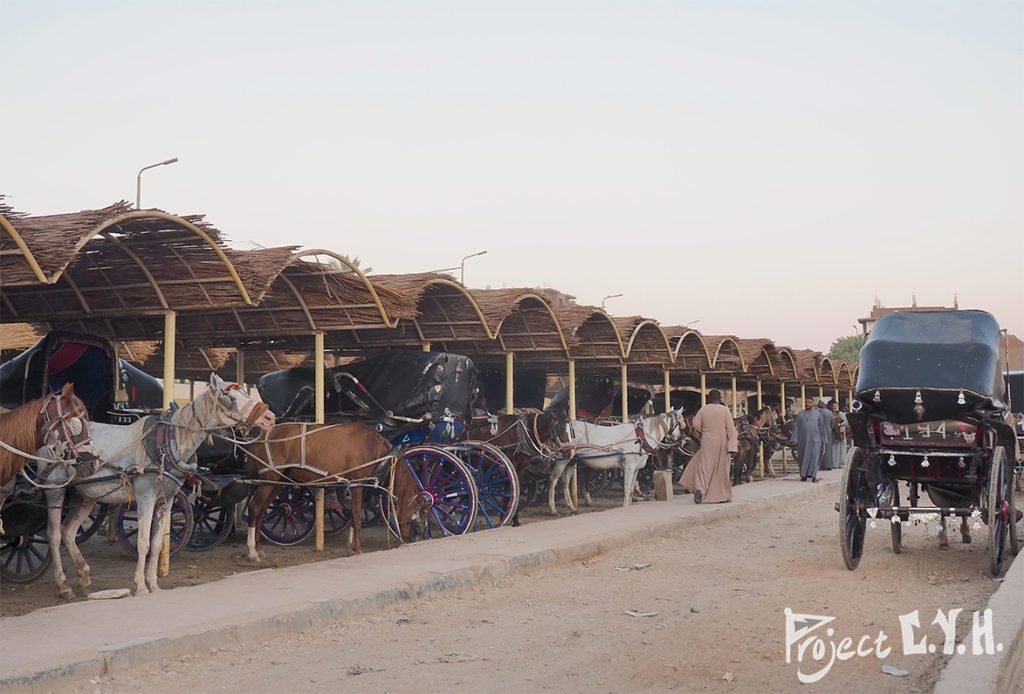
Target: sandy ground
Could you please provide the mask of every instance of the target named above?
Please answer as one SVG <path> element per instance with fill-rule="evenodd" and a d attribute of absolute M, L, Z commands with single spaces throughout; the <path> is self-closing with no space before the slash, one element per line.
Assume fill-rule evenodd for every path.
<path fill-rule="evenodd" d="M 66 683 L 54 692 L 287 691 L 422 692 L 461 691 L 486 692 L 622 692 L 629 691 L 762 692 L 817 691 L 930 692 L 943 663 L 943 631 L 933 623 L 938 610 L 963 609 L 955 623 L 957 641 L 967 636 L 972 611 L 981 609 L 999 583 L 987 574 L 987 528 L 977 527 L 973 545 L 955 544 L 947 551 L 938 550 L 935 524 L 906 526 L 903 555 L 893 555 L 887 523 L 869 529 L 862 565 L 852 573 L 841 562 L 833 499 L 821 499 L 657 538 L 581 562 L 542 568 L 457 592 L 392 607 L 369 616 L 274 639 L 208 651 L 78 683 Z M 217 572 L 248 570 L 235 545 L 199 556 L 179 555 L 167 587 L 213 578 Z M 787 663 L 786 608 L 796 613 L 836 618 L 807 635 L 804 653 L 792 642 Z M 905 654 L 900 618 L 917 610 L 921 626 L 912 635 L 937 646 L 935 653 Z M 308 547 L 272 549 L 271 557 L 280 564 L 314 556 Z M 865 654 L 828 664 L 831 654 L 847 636 Z M 3 612 L 26 597 L 4 585 Z M 801 685 L 797 673 L 822 675 L 817 684 Z M 107 572 L 98 559 L 93 570 L 100 590 Z M 903 677 L 881 672 L 883 663 L 907 672 Z M 879 659 L 875 644 L 881 638 L 891 652 Z M 345 555 L 339 543 L 318 559 Z M 524 521 L 537 522 L 546 516 L 532 510 Z M 21 589 L 24 594 L 46 588 L 42 585 Z"/>

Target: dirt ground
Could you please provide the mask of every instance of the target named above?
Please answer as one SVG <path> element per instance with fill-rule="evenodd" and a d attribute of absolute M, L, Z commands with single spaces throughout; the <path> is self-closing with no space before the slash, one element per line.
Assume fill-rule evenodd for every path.
<path fill-rule="evenodd" d="M 472 691 L 476 692 L 597 691 L 770 692 L 815 691 L 930 692 L 943 664 L 943 631 L 933 623 L 938 610 L 963 609 L 956 621 L 956 640 L 966 637 L 973 610 L 980 610 L 999 583 L 987 574 L 987 527 L 974 528 L 974 544 L 954 543 L 948 551 L 939 551 L 935 523 L 905 526 L 903 554 L 893 554 L 887 522 L 869 528 L 863 561 L 857 571 L 847 571 L 840 557 L 837 514 L 830 497 L 671 534 L 579 562 L 541 568 L 463 590 L 395 606 L 372 615 L 269 640 L 216 649 L 56 688 L 53 692 L 304 691 L 409 692 Z M 164 585 L 170 588 L 248 569 L 237 543 L 200 555 L 177 555 Z M 796 614 L 835 618 L 798 641 L 791 638 L 787 664 L 787 608 Z M 917 610 L 921 626 L 910 635 L 938 646 L 933 654 L 905 654 L 900 618 Z M 321 556 L 306 547 L 270 548 L 276 564 L 346 555 L 338 542 Z M 21 588 L 4 585 L 3 613 L 17 605 L 41 604 L 44 584 Z M 128 563 L 118 566 L 95 560 L 96 590 L 123 585 Z M 863 654 L 828 665 L 833 650 L 856 652 L 859 643 Z M 544 514 L 531 509 L 523 522 L 548 522 Z M 801 685 L 797 673 L 822 676 L 815 684 Z M 877 641 L 892 650 L 882 658 L 876 656 Z M 903 676 L 883 673 L 883 664 L 894 666 Z M 793 630 L 806 625 L 798 619 L 790 619 Z M 108 587 L 109 573 L 122 573 Z M 600 505 L 613 506 L 614 493 Z"/>

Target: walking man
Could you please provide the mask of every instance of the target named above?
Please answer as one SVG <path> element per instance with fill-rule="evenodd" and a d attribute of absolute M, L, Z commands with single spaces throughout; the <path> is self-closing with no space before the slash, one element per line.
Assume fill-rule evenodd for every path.
<path fill-rule="evenodd" d="M 685 489 L 694 491 L 694 503 L 722 503 L 731 501 L 732 491 L 730 476 L 730 462 L 737 452 L 738 446 L 737 432 L 730 409 L 721 404 L 721 392 L 714 388 L 708 393 L 707 403 L 696 413 L 689 432 L 700 441 L 700 448 L 684 470 L 679 484 Z"/>

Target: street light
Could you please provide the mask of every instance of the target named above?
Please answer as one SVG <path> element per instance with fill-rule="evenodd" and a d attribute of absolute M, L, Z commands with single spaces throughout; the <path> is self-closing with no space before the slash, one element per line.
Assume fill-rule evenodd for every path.
<path fill-rule="evenodd" d="M 137 178 L 137 186 L 136 209 L 141 209 L 140 201 L 141 191 L 141 175 L 145 170 L 159 166 L 172 164 L 178 161 L 178 157 L 176 157 L 158 163 L 143 167 L 139 172 Z"/>
<path fill-rule="evenodd" d="M 464 285 L 464 265 L 466 260 L 470 258 L 480 256 L 485 254 L 488 252 L 485 250 L 464 257 L 460 264 L 460 283 Z"/>
<path fill-rule="evenodd" d="M 621 297 L 623 296 L 622 292 L 617 294 L 609 295 L 604 297 L 601 302 L 601 309 L 604 310 L 605 308 L 605 302 L 609 299 Z"/>

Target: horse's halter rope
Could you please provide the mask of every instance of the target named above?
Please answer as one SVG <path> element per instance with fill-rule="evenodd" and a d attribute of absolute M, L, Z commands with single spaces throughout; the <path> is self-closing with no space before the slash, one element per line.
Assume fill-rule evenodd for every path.
<path fill-rule="evenodd" d="M 52 392 L 45 400 L 40 410 L 40 414 L 44 416 L 44 424 L 41 430 L 42 438 L 49 448 L 54 449 L 49 443 L 50 435 L 55 434 L 62 438 L 77 458 L 79 453 L 79 449 L 88 445 L 93 441 L 88 432 L 88 427 L 85 417 L 79 416 L 73 407 L 69 411 L 64 411 L 64 404 L 60 396 Z M 69 423 L 70 419 L 78 419 L 81 428 L 78 434 L 73 433 Z M 56 404 L 57 412 L 57 417 L 51 420 L 49 411 L 53 404 Z"/>

